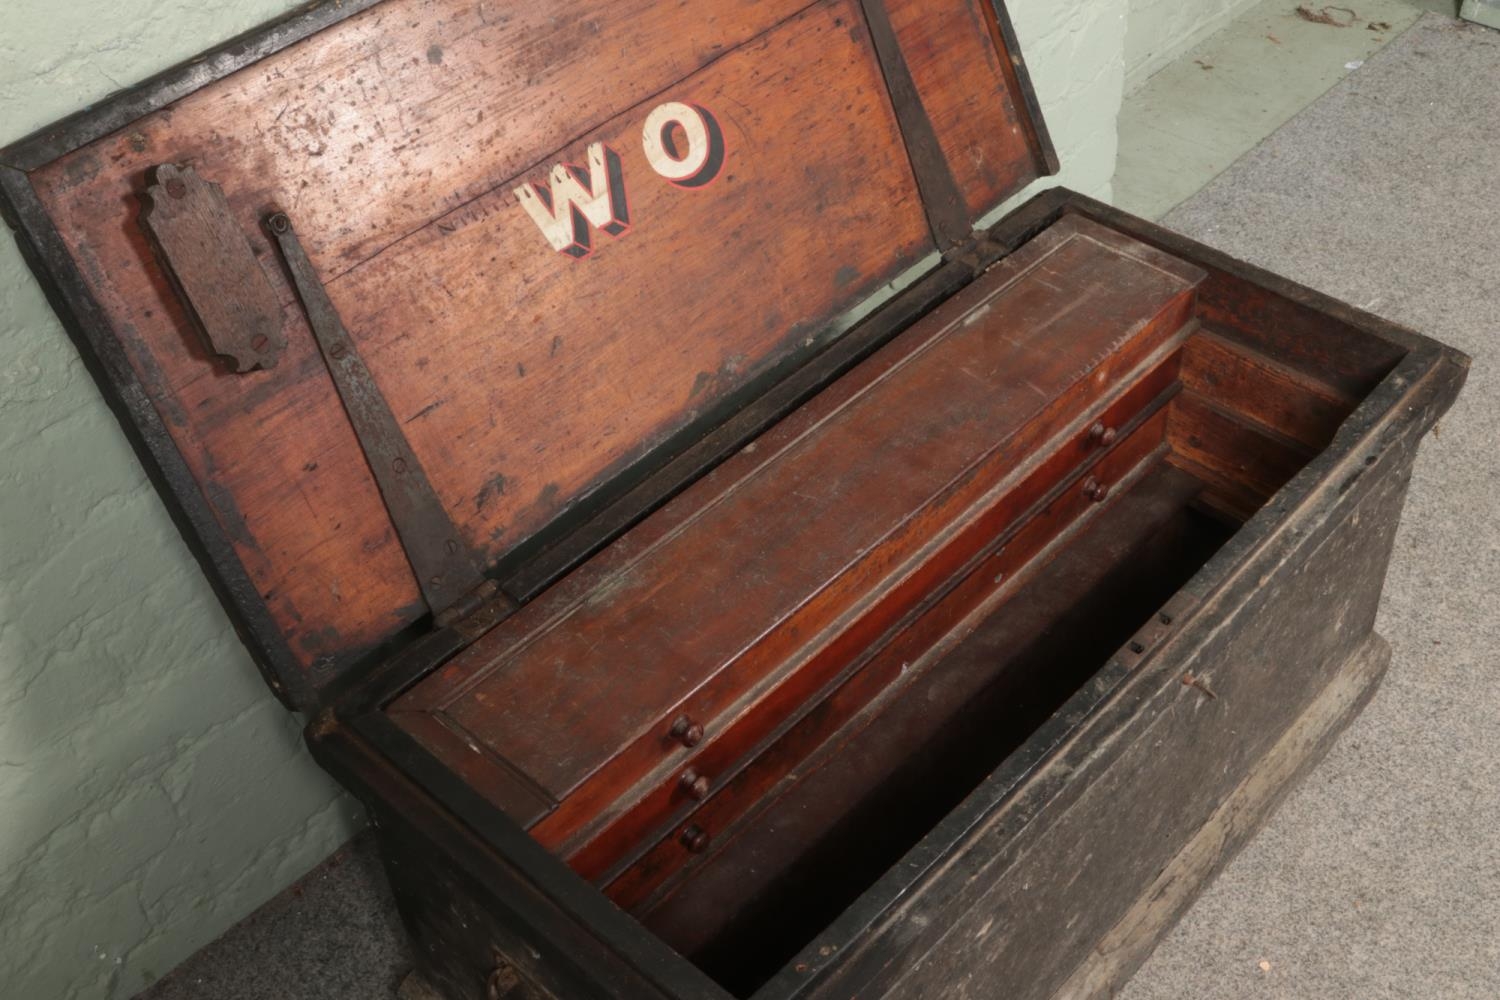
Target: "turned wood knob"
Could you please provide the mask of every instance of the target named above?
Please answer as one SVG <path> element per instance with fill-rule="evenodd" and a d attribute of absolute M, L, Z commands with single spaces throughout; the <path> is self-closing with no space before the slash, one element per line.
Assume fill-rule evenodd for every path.
<path fill-rule="evenodd" d="M 1083 495 L 1089 500 L 1096 503 L 1101 502 L 1109 495 L 1110 487 L 1096 478 L 1091 476 L 1083 484 Z"/>
<path fill-rule="evenodd" d="M 679 779 L 679 786 L 691 797 L 700 801 L 707 797 L 711 783 L 708 777 L 700 774 L 693 769 L 689 769 L 682 774 Z"/>
<path fill-rule="evenodd" d="M 675 719 L 670 730 L 670 736 L 685 747 L 691 748 L 697 746 L 703 739 L 705 732 L 703 726 L 695 722 L 685 714 Z"/>
<path fill-rule="evenodd" d="M 1096 422 L 1091 427 L 1088 433 L 1089 442 L 1102 446 L 1109 446 L 1117 439 L 1117 430 L 1100 422 Z"/>
<path fill-rule="evenodd" d="M 692 853 L 700 853 L 707 847 L 710 839 L 708 833 L 694 823 L 683 830 L 679 838 L 682 845 Z"/>

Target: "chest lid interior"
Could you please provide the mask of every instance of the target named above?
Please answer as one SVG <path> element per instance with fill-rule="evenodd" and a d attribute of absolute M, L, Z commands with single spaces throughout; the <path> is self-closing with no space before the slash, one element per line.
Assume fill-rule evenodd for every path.
<path fill-rule="evenodd" d="M 977 218 L 1056 165 L 1003 6 L 986 0 L 749 0 L 513 3 L 496 0 L 344 0 L 309 8 L 0 152 L 6 216 L 164 489 L 273 687 L 294 706 L 312 708 L 327 685 L 426 626 L 430 611 L 331 371 L 315 340 L 290 254 L 266 224 L 282 212 L 390 414 L 394 437 L 417 459 L 464 552 L 498 580 L 545 533 L 587 516 L 609 490 L 670 458 L 843 332 L 849 312 L 907 270 L 967 241 Z M 186 178 L 212 218 L 174 243 L 165 225 Z M 226 328 L 244 343 L 236 354 L 213 334 Z"/>

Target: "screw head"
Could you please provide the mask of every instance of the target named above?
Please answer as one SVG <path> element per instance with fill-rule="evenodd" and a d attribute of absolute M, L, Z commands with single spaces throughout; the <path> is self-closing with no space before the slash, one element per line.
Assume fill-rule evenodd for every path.
<path fill-rule="evenodd" d="M 187 190 L 185 182 L 176 176 L 167 181 L 165 186 L 168 195 L 175 199 L 180 199 L 186 196 Z"/>
<path fill-rule="evenodd" d="M 272 215 L 268 221 L 269 228 L 275 233 L 279 234 L 283 234 L 291 230 L 291 224 L 289 218 L 285 213 L 278 212 Z"/>

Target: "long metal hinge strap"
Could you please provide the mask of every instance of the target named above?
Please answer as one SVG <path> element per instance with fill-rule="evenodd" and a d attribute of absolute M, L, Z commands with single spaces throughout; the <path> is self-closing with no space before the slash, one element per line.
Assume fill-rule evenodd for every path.
<path fill-rule="evenodd" d="M 478 558 L 463 540 L 407 440 L 387 402 L 361 358 L 285 213 L 270 216 L 266 225 L 279 246 L 314 335 L 422 593 L 440 627 L 472 611 L 499 588 L 483 576 Z"/>
<path fill-rule="evenodd" d="M 993 239 L 987 232 L 976 230 L 963 242 L 953 247 L 944 254 L 944 259 L 962 263 L 977 274 L 1004 257 L 1007 252 L 1007 248 Z"/>
<path fill-rule="evenodd" d="M 946 250 L 967 238 L 970 232 L 967 205 L 943 151 L 932 122 L 924 106 L 892 23 L 885 0 L 860 0 L 876 55 L 882 71 L 930 228 L 940 250 Z"/>

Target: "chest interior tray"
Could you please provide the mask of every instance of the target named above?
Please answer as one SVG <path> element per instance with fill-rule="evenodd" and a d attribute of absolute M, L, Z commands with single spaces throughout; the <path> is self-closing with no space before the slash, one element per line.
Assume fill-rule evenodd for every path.
<path fill-rule="evenodd" d="M 390 719 L 653 931 L 741 996 L 753 991 L 874 882 L 1105 668 L 1137 665 L 1167 631 L 1183 585 L 1258 507 L 1325 445 L 1358 401 L 1353 394 L 1270 357 L 1200 301 L 1209 274 L 1083 216 L 1065 216 L 847 375 L 387 706 Z"/>

